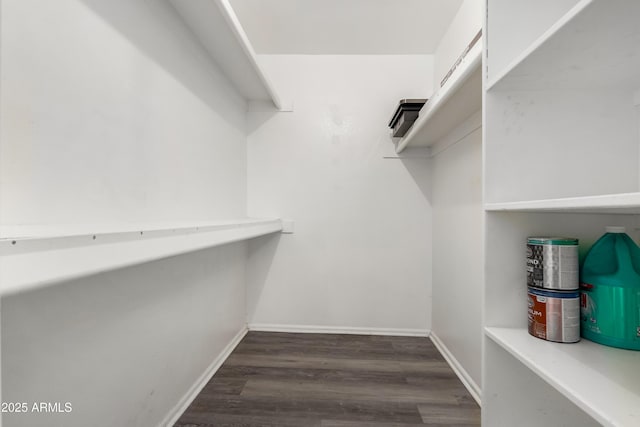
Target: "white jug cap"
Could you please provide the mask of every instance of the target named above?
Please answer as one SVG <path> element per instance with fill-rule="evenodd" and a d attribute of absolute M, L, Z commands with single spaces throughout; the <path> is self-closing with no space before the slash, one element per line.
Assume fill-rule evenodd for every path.
<path fill-rule="evenodd" d="M 607 233 L 624 233 L 626 232 L 626 228 L 623 226 L 607 226 L 606 225 L 605 230 Z"/>

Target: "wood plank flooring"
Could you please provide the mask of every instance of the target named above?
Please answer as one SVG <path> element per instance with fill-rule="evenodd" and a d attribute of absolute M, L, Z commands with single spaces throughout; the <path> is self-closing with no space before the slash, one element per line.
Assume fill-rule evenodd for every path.
<path fill-rule="evenodd" d="M 480 426 L 480 409 L 428 338 L 412 337 L 249 332 L 177 422 L 175 427 L 218 426 L 249 427 L 254 426 L 351 427 Z"/>

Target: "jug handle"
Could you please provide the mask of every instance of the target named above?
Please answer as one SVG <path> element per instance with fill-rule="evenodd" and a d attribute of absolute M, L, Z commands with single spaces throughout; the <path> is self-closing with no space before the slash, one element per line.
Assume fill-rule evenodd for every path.
<path fill-rule="evenodd" d="M 633 267 L 633 263 L 629 249 L 622 236 L 617 236 L 615 244 L 616 250 L 619 256 L 617 269 L 615 274 L 619 274 L 621 269 L 621 265 L 628 265 Z"/>

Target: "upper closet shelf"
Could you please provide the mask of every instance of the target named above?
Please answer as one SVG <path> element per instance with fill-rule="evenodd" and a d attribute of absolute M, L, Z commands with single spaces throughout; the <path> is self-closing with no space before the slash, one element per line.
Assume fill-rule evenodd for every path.
<path fill-rule="evenodd" d="M 619 88 L 636 91 L 640 88 L 640 24 L 640 2 L 624 0 L 581 0 L 566 14 L 503 70 L 495 72 L 495 78 L 488 82 L 488 90 L 531 90 Z"/>
<path fill-rule="evenodd" d="M 640 426 L 640 371 L 637 367 L 640 363 L 640 352 L 608 347 L 584 340 L 574 344 L 559 344 L 531 337 L 525 329 L 517 329 L 492 327 L 485 329 L 485 334 L 583 410 L 604 426 Z"/>
<path fill-rule="evenodd" d="M 558 212 L 616 214 L 640 214 L 640 193 L 637 192 L 633 193 L 626 193 L 579 197 L 535 200 L 516 202 L 494 203 L 485 203 L 485 209 L 487 211 L 533 212 Z"/>
<path fill-rule="evenodd" d="M 282 231 L 282 222 L 278 219 L 239 219 L 234 221 L 182 224 L 169 228 L 139 228 L 127 227 L 119 232 L 105 227 L 98 228 L 92 234 L 78 228 L 57 234 L 42 229 L 34 230 L 25 229 L 21 237 L 0 238 L 0 296 L 24 291 L 86 276 L 178 255 Z M 37 232 L 39 236 L 35 236 L 33 232 Z"/>
<path fill-rule="evenodd" d="M 443 86 L 432 95 L 420 111 L 419 116 L 409 131 L 397 144 L 396 151 L 400 154 L 407 146 L 430 146 L 445 136 L 481 108 L 482 102 L 482 75 L 481 71 L 482 43 L 480 39 L 469 51 Z"/>
<path fill-rule="evenodd" d="M 280 98 L 258 63 L 256 55 L 228 0 L 169 0 L 224 73 L 241 95 L 248 100 L 272 101 L 278 110 L 282 110 L 283 106 Z"/>

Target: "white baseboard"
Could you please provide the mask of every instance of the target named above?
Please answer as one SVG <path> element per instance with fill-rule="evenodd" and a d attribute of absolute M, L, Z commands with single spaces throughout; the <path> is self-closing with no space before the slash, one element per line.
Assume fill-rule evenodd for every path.
<path fill-rule="evenodd" d="M 183 396 L 178 403 L 167 415 L 159 425 L 161 427 L 173 426 L 183 413 L 209 381 L 248 332 L 248 329 L 245 325 L 232 340 L 214 360 L 205 371 Z"/>
<path fill-rule="evenodd" d="M 273 332 L 308 333 L 346 334 L 369 335 L 411 336 L 428 337 L 430 332 L 428 329 L 412 329 L 390 328 L 375 328 L 353 327 L 322 326 L 310 325 L 264 324 L 260 323 L 250 323 L 248 327 L 250 331 Z"/>
<path fill-rule="evenodd" d="M 468 373 L 433 331 L 430 335 L 431 340 L 440 352 L 469 392 L 479 405 L 481 406 L 481 389 L 475 382 Z"/>

